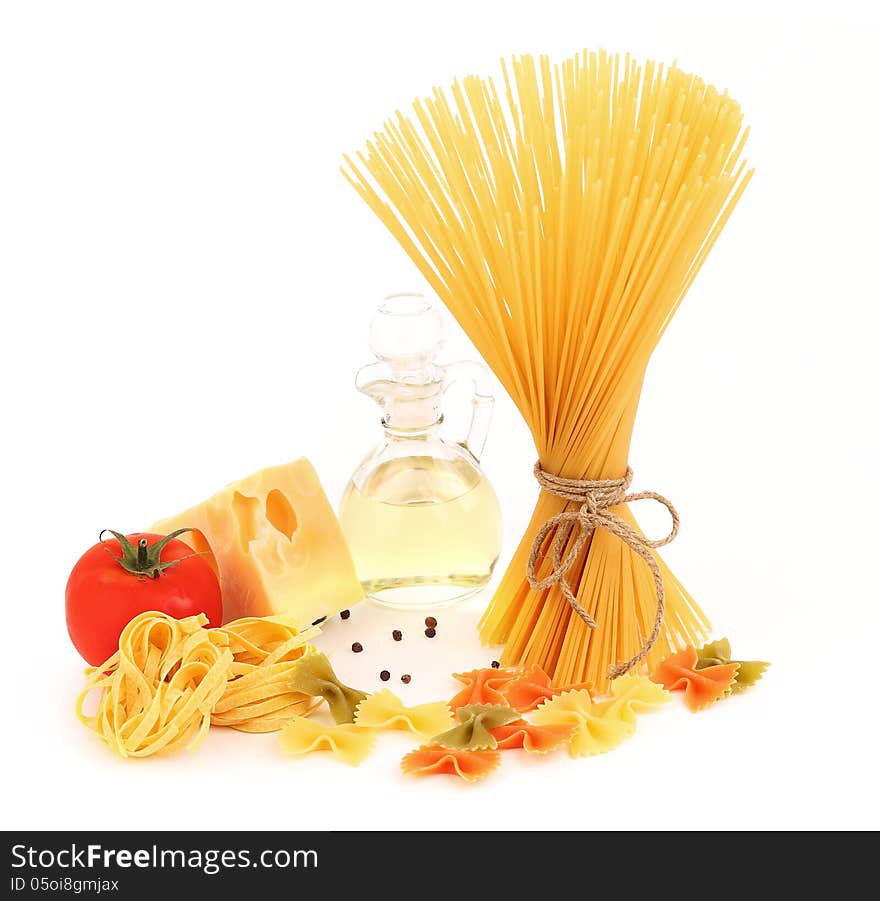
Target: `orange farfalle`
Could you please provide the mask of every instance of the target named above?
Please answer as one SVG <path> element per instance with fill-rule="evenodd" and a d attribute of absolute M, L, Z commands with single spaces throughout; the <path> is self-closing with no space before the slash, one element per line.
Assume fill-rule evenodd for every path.
<path fill-rule="evenodd" d="M 473 782 L 484 778 L 499 765 L 501 758 L 500 752 L 493 750 L 474 750 L 452 749 L 437 745 L 425 745 L 407 754 L 400 763 L 404 773 L 415 775 L 434 775 L 438 774 L 455 775 L 468 782 Z"/>
<path fill-rule="evenodd" d="M 531 753 L 547 753 L 560 747 L 569 742 L 575 730 L 574 725 L 533 725 L 522 718 L 505 725 L 499 726 L 491 730 L 493 736 L 496 740 L 498 749 L 505 750 L 522 748 Z"/>
<path fill-rule="evenodd" d="M 685 702 L 691 711 L 696 712 L 708 706 L 729 692 L 735 680 L 739 665 L 735 663 L 710 666 L 697 670 L 698 654 L 695 648 L 689 647 L 682 651 L 669 656 L 655 669 L 650 678 L 670 691 L 684 689 L 685 693 Z"/>
<path fill-rule="evenodd" d="M 517 675 L 502 685 L 500 692 L 505 702 L 518 711 L 525 712 L 535 710 L 540 704 L 565 691 L 580 690 L 584 689 L 591 691 L 592 683 L 581 683 L 555 687 L 551 683 L 550 677 L 537 665 L 533 665 L 530 669 Z"/>
<path fill-rule="evenodd" d="M 457 673 L 452 676 L 466 686 L 448 704 L 454 710 L 460 707 L 472 705 L 495 705 L 508 706 L 508 702 L 501 690 L 506 684 L 517 677 L 517 673 L 493 668 L 486 668 L 463 673 Z"/>

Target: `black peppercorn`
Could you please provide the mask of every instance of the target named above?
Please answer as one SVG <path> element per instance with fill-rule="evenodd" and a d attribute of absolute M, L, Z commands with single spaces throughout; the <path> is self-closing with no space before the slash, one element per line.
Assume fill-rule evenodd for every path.
<path fill-rule="evenodd" d="M 432 616 L 428 616 L 425 620 L 425 625 L 430 628 L 435 628 L 438 624 L 436 619 Z"/>
<path fill-rule="evenodd" d="M 392 636 L 393 640 L 397 641 L 401 641 L 403 636 L 402 637 L 402 632 L 399 630 L 395 630 L 392 632 Z"/>
<path fill-rule="evenodd" d="M 492 661 L 491 662 L 491 667 L 496 669 L 500 668 L 500 663 L 498 660 L 494 660 Z"/>
<path fill-rule="evenodd" d="M 344 609 L 339 613 L 341 620 L 346 620 L 350 618 L 351 612 L 349 609 Z"/>
<path fill-rule="evenodd" d="M 387 670 L 383 670 L 379 673 L 381 681 L 389 681 L 391 673 Z"/>
<path fill-rule="evenodd" d="M 405 684 L 409 684 L 411 682 L 411 678 L 412 678 L 410 674 L 403 674 L 401 677 L 401 682 Z"/>
<path fill-rule="evenodd" d="M 430 627 L 425 629 L 425 635 L 429 638 L 433 638 L 436 634 L 436 630 L 432 627 Z"/>
<path fill-rule="evenodd" d="M 359 653 L 363 651 L 363 645 L 359 642 L 354 642 L 351 647 L 351 650 L 356 653 Z"/>

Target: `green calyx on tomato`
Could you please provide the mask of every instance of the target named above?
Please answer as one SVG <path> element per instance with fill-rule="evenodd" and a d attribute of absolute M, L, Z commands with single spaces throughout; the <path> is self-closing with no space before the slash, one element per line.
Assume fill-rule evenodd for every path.
<path fill-rule="evenodd" d="M 141 537 L 135 545 L 123 534 L 110 529 L 103 529 L 99 536 L 99 542 L 103 542 L 104 533 L 109 532 L 118 540 L 123 556 L 117 558 L 109 548 L 104 548 L 123 569 L 141 579 L 150 578 L 156 579 L 167 569 L 180 563 L 185 557 L 164 561 L 160 560 L 161 553 L 168 543 L 184 533 L 193 531 L 193 528 L 180 528 L 150 545 L 146 537 Z M 197 552 L 190 556 L 200 556 Z"/>

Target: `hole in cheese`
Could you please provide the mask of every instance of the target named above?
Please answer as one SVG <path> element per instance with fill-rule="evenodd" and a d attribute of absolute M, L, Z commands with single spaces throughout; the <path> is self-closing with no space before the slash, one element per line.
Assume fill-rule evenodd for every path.
<path fill-rule="evenodd" d="M 247 554 L 249 544 L 257 535 L 256 514 L 260 502 L 255 498 L 244 495 L 234 490 L 232 502 L 232 510 L 237 526 L 238 536 L 242 550 Z"/>
<path fill-rule="evenodd" d="M 297 527 L 297 516 L 289 500 L 278 488 L 270 490 L 266 498 L 266 516 L 270 524 L 290 540 Z"/>
<path fill-rule="evenodd" d="M 194 529 L 185 536 L 186 540 L 195 551 L 200 554 L 210 566 L 216 575 L 219 577 L 219 568 L 215 557 L 203 532 L 197 529 Z"/>

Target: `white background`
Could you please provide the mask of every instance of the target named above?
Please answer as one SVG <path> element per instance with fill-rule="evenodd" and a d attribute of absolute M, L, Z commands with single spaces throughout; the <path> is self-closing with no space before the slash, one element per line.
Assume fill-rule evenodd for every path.
<path fill-rule="evenodd" d="M 877 827 L 877 544 L 878 122 L 880 32 L 855 4 L 798 4 L 796 16 L 766 3 L 729 5 L 714 19 L 703 4 L 542 3 L 5 3 L 0 18 L 0 252 L 2 443 L 2 827 L 176 828 L 538 828 Z M 371 760 L 355 770 L 319 754 L 296 762 L 281 757 L 275 738 L 214 730 L 197 753 L 144 761 L 117 760 L 72 714 L 83 666 L 66 638 L 62 595 L 68 570 L 104 527 L 133 531 L 264 465 L 308 455 L 335 504 L 350 472 L 378 437 L 376 410 L 353 389 L 353 373 L 368 357 L 365 327 L 383 293 L 421 286 L 413 267 L 337 172 L 342 153 L 357 150 L 387 115 L 457 74 L 495 74 L 502 54 L 547 51 L 558 59 L 586 45 L 678 62 L 738 97 L 753 128 L 749 153 L 758 173 L 651 363 L 631 457 L 638 483 L 673 497 L 685 525 L 665 556 L 740 655 L 770 658 L 775 665 L 759 688 L 693 716 L 676 701 L 641 722 L 635 739 L 600 759 L 521 760 L 516 753 L 482 786 L 402 778 L 396 766 L 413 741 L 389 733 Z M 481 602 L 442 619 L 436 642 L 418 641 L 415 623 L 365 607 L 326 636 L 342 675 L 368 689 L 383 666 L 415 674 L 404 696 L 414 701 L 451 696 L 450 671 L 491 660 L 475 636 Z M 501 396 L 484 463 L 504 505 L 507 559 L 534 503 L 533 446 L 511 403 Z M 394 647 L 387 633 L 400 622 L 413 639 Z M 452 329 L 449 357 L 472 353 Z M 343 648 L 357 637 L 370 647 L 359 659 Z"/>

